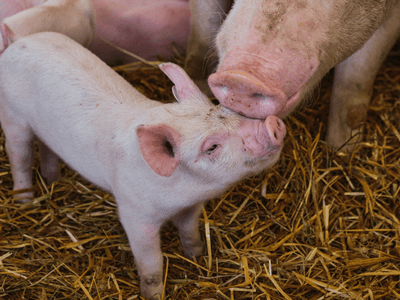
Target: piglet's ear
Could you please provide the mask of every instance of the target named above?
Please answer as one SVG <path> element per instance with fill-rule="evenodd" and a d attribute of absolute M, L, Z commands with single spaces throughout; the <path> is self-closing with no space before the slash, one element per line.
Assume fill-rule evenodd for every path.
<path fill-rule="evenodd" d="M 176 151 L 180 143 L 180 136 L 178 131 L 167 125 L 162 124 L 158 125 L 145 125 L 137 127 L 137 134 L 139 142 L 139 146 L 143 157 L 152 170 L 159 175 L 167 177 L 171 176 L 180 161 L 180 155 Z"/>
<path fill-rule="evenodd" d="M 159 65 L 160 69 L 164 72 L 175 85 L 173 88 L 173 93 L 175 97 L 178 102 L 184 102 L 189 100 L 204 101 L 209 99 L 204 95 L 202 93 L 195 83 L 194 83 L 183 69 L 177 65 L 173 63 L 164 63 Z"/>

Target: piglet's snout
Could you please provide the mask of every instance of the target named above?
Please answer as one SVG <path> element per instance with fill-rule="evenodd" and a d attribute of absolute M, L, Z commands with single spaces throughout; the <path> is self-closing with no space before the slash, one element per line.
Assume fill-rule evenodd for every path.
<path fill-rule="evenodd" d="M 271 145 L 275 147 L 281 147 L 283 143 L 283 140 L 286 134 L 286 128 L 282 120 L 274 115 L 269 115 L 266 119 L 264 123 L 269 136 L 271 141 Z"/>
<path fill-rule="evenodd" d="M 283 144 L 283 140 L 286 134 L 286 128 L 282 120 L 274 115 L 269 115 L 265 121 L 257 120 L 248 120 L 244 121 L 243 125 L 239 131 L 242 137 L 243 142 L 245 150 L 251 154 L 255 158 L 266 159 L 272 154 L 276 152 L 280 149 Z"/>

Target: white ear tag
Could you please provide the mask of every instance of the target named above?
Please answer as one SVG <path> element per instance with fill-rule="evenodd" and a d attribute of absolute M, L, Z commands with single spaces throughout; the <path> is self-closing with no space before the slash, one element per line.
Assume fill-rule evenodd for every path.
<path fill-rule="evenodd" d="M 172 87 L 172 92 L 175 98 L 179 103 L 180 101 L 180 99 L 179 99 L 177 91 L 175 86 Z"/>

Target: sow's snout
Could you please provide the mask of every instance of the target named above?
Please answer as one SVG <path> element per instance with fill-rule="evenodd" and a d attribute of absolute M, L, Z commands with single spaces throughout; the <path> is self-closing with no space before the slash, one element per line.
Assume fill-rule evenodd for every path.
<path fill-rule="evenodd" d="M 277 53 L 276 50 L 268 48 L 261 48 L 262 52 L 255 46 L 250 45 L 243 49 L 233 50 L 226 55 L 222 60 L 216 73 L 210 75 L 208 83 L 213 93 L 222 105 L 240 114 L 250 118 L 260 119 L 264 119 L 269 115 L 275 115 L 281 117 L 286 116 L 299 102 L 303 87 L 318 67 L 320 62 L 312 57 L 308 58 L 300 54 L 294 54 L 287 51 Z"/>
<path fill-rule="evenodd" d="M 231 71 L 224 71 L 215 73 L 210 76 L 208 80 L 209 85 L 216 98 L 219 100 L 222 105 L 242 115 L 250 118 L 263 119 L 269 115 L 277 115 L 281 113 L 285 106 L 286 102 L 286 96 L 284 93 L 273 80 L 268 80 L 267 78 L 268 83 L 262 82 L 255 77 L 244 71 L 238 70 L 233 70 Z"/>
<path fill-rule="evenodd" d="M 283 144 L 283 140 L 286 134 L 286 128 L 282 120 L 274 115 L 269 115 L 265 121 L 245 119 L 237 132 L 241 136 L 246 151 L 250 153 L 254 158 L 267 159 L 273 154 L 280 150 Z"/>

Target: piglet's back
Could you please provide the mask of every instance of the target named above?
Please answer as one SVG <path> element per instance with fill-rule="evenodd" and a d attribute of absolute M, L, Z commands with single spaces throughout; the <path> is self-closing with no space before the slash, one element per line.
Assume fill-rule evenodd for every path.
<path fill-rule="evenodd" d="M 110 190 L 107 177 L 117 153 L 122 157 L 124 152 L 120 145 L 136 138 L 135 130 L 129 130 L 146 115 L 147 109 L 161 104 L 145 97 L 91 52 L 69 38 L 58 33 L 45 32 L 23 37 L 7 48 L 0 58 L 0 119 L 5 128 L 9 123 L 23 128 L 18 132 L 31 132 L 69 165 L 74 167 L 80 174 L 107 190 Z M 98 160 L 91 159 L 93 156 L 102 158 Z"/>
<path fill-rule="evenodd" d="M 20 39 L 6 49 L 0 58 L 0 86 L 2 90 L 11 93 L 16 92 L 19 99 L 23 93 L 30 99 L 37 93 L 44 93 L 43 89 L 50 89 L 45 92 L 52 94 L 51 88 L 61 95 L 65 94 L 69 102 L 82 97 L 70 97 L 75 93 L 86 93 L 87 97 L 83 98 L 87 101 L 81 105 L 91 105 L 100 101 L 109 101 L 127 104 L 134 102 L 149 102 L 149 100 L 140 93 L 92 53 L 71 39 L 61 34 L 52 32 L 44 32 L 31 35 Z M 18 87 L 14 92 L 9 87 Z M 16 79 L 21 85 L 15 84 Z"/>

